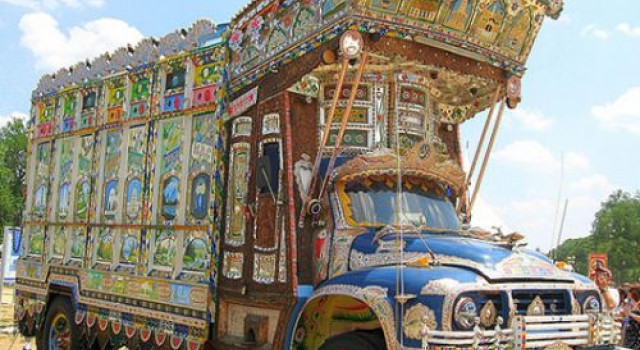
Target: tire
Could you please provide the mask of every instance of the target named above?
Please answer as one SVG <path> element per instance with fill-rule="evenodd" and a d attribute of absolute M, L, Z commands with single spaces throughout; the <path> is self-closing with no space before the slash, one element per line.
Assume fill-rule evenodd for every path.
<path fill-rule="evenodd" d="M 386 350 L 386 344 L 384 336 L 381 330 L 376 331 L 361 331 L 355 332 L 356 335 L 363 338 L 369 342 L 376 350 Z"/>
<path fill-rule="evenodd" d="M 84 350 L 81 340 L 80 334 L 80 330 L 74 322 L 74 309 L 69 300 L 63 297 L 56 297 L 50 305 L 49 304 L 43 327 L 38 337 L 38 350 Z"/>
<path fill-rule="evenodd" d="M 381 338 L 373 333 L 363 332 L 351 332 L 328 339 L 320 348 L 320 350 L 385 350 L 386 348 Z"/>

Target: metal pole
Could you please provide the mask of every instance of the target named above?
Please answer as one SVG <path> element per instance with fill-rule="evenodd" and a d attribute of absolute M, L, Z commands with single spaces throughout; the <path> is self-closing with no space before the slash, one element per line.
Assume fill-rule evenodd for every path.
<path fill-rule="evenodd" d="M 500 95 L 502 91 L 502 85 L 499 85 L 494 96 L 493 103 L 491 107 L 484 126 L 474 157 L 469 173 L 467 177 L 467 182 L 468 184 L 473 175 L 482 149 L 484 145 L 485 140 L 493 115 L 495 111 L 495 108 L 499 101 Z"/>
<path fill-rule="evenodd" d="M 554 251 L 554 258 L 557 258 L 557 249 L 559 248 L 561 241 L 567 211 L 569 201 L 570 200 L 566 199 L 563 211 L 563 213 L 561 221 L 556 245 Z"/>
<path fill-rule="evenodd" d="M 342 122 L 330 160 L 324 180 L 319 192 L 318 198 L 321 198 L 330 178 L 330 174 L 333 169 L 337 157 L 340 152 L 340 148 L 352 109 L 357 93 L 363 73 L 365 68 L 368 55 L 366 51 L 361 55 L 362 56 L 359 68 L 356 74 L 355 80 L 353 85 L 346 109 L 342 118 Z"/>
<path fill-rule="evenodd" d="M 502 91 L 502 84 L 498 85 L 498 86 L 489 112 L 475 152 L 474 158 L 469 172 L 467 176 L 466 181 L 467 188 L 465 191 L 465 196 L 460 198 L 456 210 L 460 214 L 463 206 L 463 198 L 465 199 L 464 204 L 468 204 L 468 188 L 471 183 L 472 178 L 482 149 L 484 145 L 485 140 L 496 106 L 499 102 L 500 95 Z"/>
<path fill-rule="evenodd" d="M 562 193 L 563 192 L 564 172 L 564 151 L 561 155 L 561 173 L 557 196 L 556 206 L 554 214 L 553 228 L 551 240 L 552 245 L 550 254 L 552 260 L 555 260 L 555 253 L 553 250 L 554 247 L 553 244 L 557 239 L 556 234 L 558 231 L 558 217 L 560 209 Z"/>
<path fill-rule="evenodd" d="M 305 197 L 302 203 L 303 207 L 300 213 L 299 222 L 299 226 L 302 227 L 305 215 L 304 207 L 309 200 L 309 199 L 313 197 L 314 190 L 317 180 L 317 173 L 318 173 L 324 149 L 328 141 L 331 128 L 341 92 L 348 69 L 349 65 L 349 60 L 345 58 L 343 62 L 337 85 L 334 94 L 331 108 L 325 122 L 324 132 L 321 143 L 319 146 L 313 168 L 311 180 Z"/>
<path fill-rule="evenodd" d="M 501 122 L 503 116 L 506 103 L 506 99 L 502 99 L 500 109 L 490 139 L 488 147 L 485 154 L 478 179 L 474 189 L 470 205 L 468 211 L 469 217 L 470 217 L 482 183 L 486 169 L 495 141 Z"/>

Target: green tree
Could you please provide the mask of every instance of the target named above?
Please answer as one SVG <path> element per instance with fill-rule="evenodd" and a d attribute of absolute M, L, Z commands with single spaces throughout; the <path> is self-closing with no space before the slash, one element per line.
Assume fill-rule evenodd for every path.
<path fill-rule="evenodd" d="M 0 129 L 0 180 L 0 219 L 0 227 L 9 226 L 19 226 L 21 223 L 21 217 L 24 205 L 26 166 L 27 129 L 22 119 L 14 119 Z M 0 235 L 0 242 L 2 239 L 2 235 Z"/>
<path fill-rule="evenodd" d="M 628 282 L 637 282 L 640 278 L 640 191 L 634 195 L 621 191 L 616 191 L 603 203 L 600 210 L 596 213 L 590 236 L 578 239 L 568 240 L 557 249 L 558 260 L 566 260 L 570 257 L 575 257 L 575 268 L 579 273 L 587 274 L 588 255 L 593 252 L 609 254 L 609 266 L 612 271 L 617 284 Z"/>
<path fill-rule="evenodd" d="M 559 246 L 556 253 L 557 260 L 562 261 L 572 261 L 576 272 L 586 276 L 588 272 L 588 254 L 594 250 L 594 244 L 592 236 L 575 239 L 569 239 Z"/>
<path fill-rule="evenodd" d="M 614 279 L 619 283 L 637 281 L 640 277 L 640 192 L 634 195 L 621 191 L 615 191 L 608 199 L 597 213 L 593 225 L 593 239 L 597 243 L 595 248 L 600 252 L 609 253 L 609 265 L 614 275 Z"/>

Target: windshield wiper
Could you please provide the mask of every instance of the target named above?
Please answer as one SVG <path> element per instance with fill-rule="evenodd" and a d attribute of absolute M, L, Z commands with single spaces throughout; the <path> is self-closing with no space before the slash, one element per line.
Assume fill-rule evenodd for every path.
<path fill-rule="evenodd" d="M 371 243 L 376 243 L 385 236 L 398 233 L 398 230 L 404 230 L 409 231 L 403 233 L 408 233 L 417 235 L 420 239 L 424 245 L 428 253 L 424 255 L 430 255 L 432 264 L 439 265 L 438 258 L 430 247 L 424 236 L 420 233 L 423 226 L 419 227 L 414 226 L 409 224 L 409 228 L 405 229 L 404 226 L 387 225 L 379 229 L 376 233 Z M 441 230 L 444 232 L 446 230 Z"/>
<path fill-rule="evenodd" d="M 405 225 L 409 227 L 405 229 L 405 226 L 400 226 L 388 224 L 382 227 L 377 230 L 372 241 L 373 243 L 377 243 L 382 238 L 392 234 L 398 233 L 399 230 L 403 230 L 405 234 L 408 232 L 411 233 L 419 233 L 418 228 L 412 225 Z"/>

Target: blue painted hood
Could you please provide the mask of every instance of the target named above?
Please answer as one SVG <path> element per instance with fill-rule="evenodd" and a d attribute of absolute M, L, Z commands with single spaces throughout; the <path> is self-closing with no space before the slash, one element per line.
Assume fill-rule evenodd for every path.
<path fill-rule="evenodd" d="M 490 281 L 513 281 L 520 280 L 533 281 L 537 280 L 575 282 L 576 278 L 569 272 L 559 269 L 547 258 L 543 255 L 529 250 L 512 250 L 490 242 L 466 237 L 453 233 L 432 233 L 425 231 L 421 233 L 405 234 L 401 240 L 397 234 L 388 234 L 374 243 L 375 233 L 371 230 L 356 237 L 352 244 L 349 257 L 349 266 L 351 270 L 357 270 L 369 267 L 392 265 L 396 264 L 400 261 L 398 247 L 400 243 L 404 252 L 404 260 L 409 261 L 425 255 L 432 251 L 435 255 L 439 263 L 445 266 L 455 266 L 475 271 Z"/>
<path fill-rule="evenodd" d="M 410 267 L 405 267 L 404 272 L 405 288 L 404 292 L 408 294 L 420 295 L 423 287 L 430 282 L 445 279 L 452 280 L 460 284 L 472 284 L 483 280 L 476 273 L 467 269 L 456 267 L 440 266 L 440 267 L 429 269 Z M 320 287 L 325 287 L 331 285 L 351 285 L 364 288 L 372 286 L 380 287 L 388 290 L 388 295 L 390 302 L 396 294 L 398 275 L 398 270 L 393 266 L 380 267 L 355 271 L 336 277 L 325 282 Z M 434 310 L 440 308 L 434 306 Z"/>

